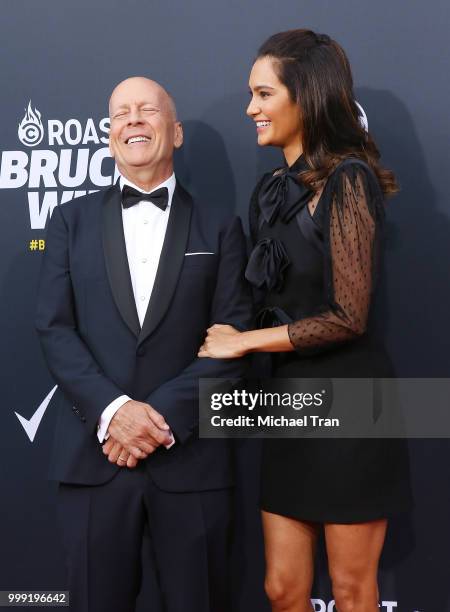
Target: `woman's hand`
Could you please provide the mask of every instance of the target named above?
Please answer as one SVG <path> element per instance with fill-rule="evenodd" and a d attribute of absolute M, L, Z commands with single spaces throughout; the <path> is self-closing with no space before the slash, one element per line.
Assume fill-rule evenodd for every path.
<path fill-rule="evenodd" d="M 220 359 L 237 358 L 247 354 L 242 339 L 243 333 L 229 325 L 215 324 L 207 330 L 207 336 L 203 344 L 200 348 L 198 354 L 199 357 L 207 357 Z"/>

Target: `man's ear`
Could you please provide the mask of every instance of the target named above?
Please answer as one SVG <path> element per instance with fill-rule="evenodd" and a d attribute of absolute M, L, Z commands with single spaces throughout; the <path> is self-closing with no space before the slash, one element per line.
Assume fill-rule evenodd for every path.
<path fill-rule="evenodd" d="M 174 148 L 179 148 L 182 146 L 183 142 L 184 135 L 183 134 L 183 128 L 181 122 L 176 121 L 175 126 Z"/>

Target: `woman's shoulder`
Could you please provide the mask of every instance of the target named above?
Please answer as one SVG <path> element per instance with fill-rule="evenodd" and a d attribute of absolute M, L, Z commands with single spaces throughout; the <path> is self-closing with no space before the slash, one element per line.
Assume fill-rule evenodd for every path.
<path fill-rule="evenodd" d="M 347 190 L 353 193 L 362 191 L 368 196 L 383 199 L 383 195 L 378 177 L 370 165 L 364 160 L 358 157 L 352 156 L 344 158 L 340 158 L 333 163 L 331 171 L 327 178 L 324 191 L 330 196 L 336 197 L 338 194 L 340 201 Z"/>
<path fill-rule="evenodd" d="M 358 173 L 363 173 L 371 175 L 375 177 L 375 173 L 366 161 L 356 156 L 347 156 L 349 157 L 340 158 L 333 161 L 331 165 L 331 170 L 328 176 L 329 179 L 333 177 L 342 175 L 343 174 L 348 174 L 349 176 L 353 176 Z"/>
<path fill-rule="evenodd" d="M 318 207 L 317 221 L 321 220 L 323 224 L 328 225 L 332 209 L 340 214 L 345 210 L 353 209 L 354 211 L 367 209 L 370 213 L 372 218 L 380 221 L 384 220 L 384 195 L 376 173 L 365 160 L 357 157 L 349 157 L 337 160 L 326 181 Z"/>

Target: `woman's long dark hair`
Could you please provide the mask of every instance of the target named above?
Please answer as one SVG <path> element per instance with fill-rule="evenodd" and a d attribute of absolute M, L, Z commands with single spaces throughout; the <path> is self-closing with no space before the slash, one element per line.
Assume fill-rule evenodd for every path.
<path fill-rule="evenodd" d="M 380 155 L 373 139 L 360 123 L 360 112 L 354 98 L 352 73 L 346 54 L 340 45 L 328 36 L 303 29 L 298 29 L 274 34 L 260 47 L 257 58 L 268 57 L 274 59 L 274 68 L 280 81 L 286 86 L 293 101 L 299 105 L 301 116 L 303 152 L 310 169 L 301 173 L 301 180 L 312 188 L 317 188 L 329 175 L 340 160 L 349 157 L 357 157 L 368 163 L 377 176 L 384 194 L 389 195 L 396 193 L 398 188 L 393 172 L 380 166 L 378 162 Z"/>

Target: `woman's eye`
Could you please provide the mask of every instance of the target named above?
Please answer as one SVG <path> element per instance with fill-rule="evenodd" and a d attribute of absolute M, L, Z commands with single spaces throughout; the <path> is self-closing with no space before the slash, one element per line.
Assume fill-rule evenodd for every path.
<path fill-rule="evenodd" d="M 265 98 L 270 96 L 271 95 L 267 92 L 261 91 L 260 93 L 260 97 L 264 99 Z"/>

